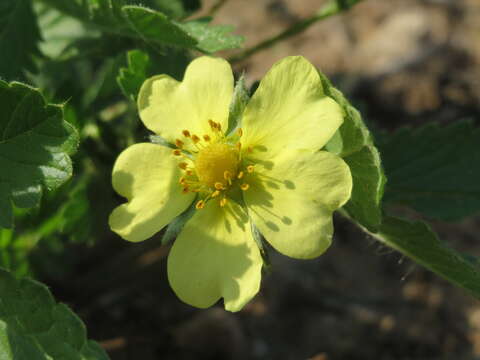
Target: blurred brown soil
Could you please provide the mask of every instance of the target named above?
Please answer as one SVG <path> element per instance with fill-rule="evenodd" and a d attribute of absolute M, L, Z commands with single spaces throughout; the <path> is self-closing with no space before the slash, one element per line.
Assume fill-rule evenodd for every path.
<path fill-rule="evenodd" d="M 337 219 L 334 245 L 319 259 L 308 261 L 292 260 L 271 251 L 272 269 L 264 278 L 261 292 L 242 312 L 234 314 L 223 311 L 221 305 L 208 310 L 197 310 L 181 303 L 168 287 L 164 260 L 169 249 L 156 249 L 157 238 L 142 244 L 126 244 L 113 235 L 86 264 L 105 264 L 80 274 L 76 289 L 67 289 L 78 302 L 72 305 L 87 323 L 91 337 L 100 340 L 114 360 L 193 359 L 214 359 L 411 360 L 449 359 L 463 360 L 480 358 L 480 304 L 468 295 L 395 252 L 383 247 L 341 219 Z M 404 125 L 418 125 L 429 120 L 451 122 L 467 116 L 478 117 L 480 92 L 480 0 L 366 0 L 348 13 L 314 25 L 304 33 L 257 54 L 235 66 L 237 70 L 245 70 L 250 84 L 261 78 L 274 62 L 288 55 L 303 55 L 330 76 L 355 102 L 374 126 L 385 129 L 394 129 Z M 316 0 L 229 0 L 218 13 L 215 22 L 235 25 L 238 33 L 246 36 L 247 47 L 275 34 L 315 11 L 323 2 Z M 479 217 L 456 224 L 434 224 L 442 237 L 460 250 L 479 256 Z M 207 8 L 212 0 L 204 2 Z"/>

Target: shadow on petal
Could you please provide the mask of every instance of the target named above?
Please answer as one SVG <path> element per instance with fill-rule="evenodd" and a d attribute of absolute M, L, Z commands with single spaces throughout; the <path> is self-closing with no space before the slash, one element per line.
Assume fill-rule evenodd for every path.
<path fill-rule="evenodd" d="M 207 207 L 197 212 L 185 226 L 172 248 L 168 260 L 168 272 L 170 284 L 179 298 L 191 305 L 202 308 L 210 307 L 223 296 L 226 310 L 238 311 L 258 292 L 261 276 L 261 269 L 263 262 L 258 248 L 253 239 L 247 217 L 239 206 L 231 204 L 224 209 L 220 208 L 218 204 L 210 203 Z M 238 221 L 245 221 L 242 227 L 238 226 Z M 238 215 L 239 210 L 243 215 Z"/>

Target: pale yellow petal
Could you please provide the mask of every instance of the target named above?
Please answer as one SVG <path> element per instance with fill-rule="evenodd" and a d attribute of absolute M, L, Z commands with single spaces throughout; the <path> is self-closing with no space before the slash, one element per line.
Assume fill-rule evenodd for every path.
<path fill-rule="evenodd" d="M 128 202 L 114 209 L 109 219 L 110 228 L 125 239 L 134 242 L 145 240 L 159 231 L 173 219 L 185 210 L 193 201 L 194 195 L 181 193 L 182 188 L 179 183 L 180 173 L 178 166 L 178 160 L 173 157 L 171 149 L 160 145 L 145 143 L 133 145 L 121 153 L 114 166 L 112 177 L 113 187 L 117 193 L 127 198 Z"/>
<path fill-rule="evenodd" d="M 186 129 L 200 137 L 205 134 L 212 134 L 208 123 L 209 119 L 221 124 L 222 128 L 226 131 L 228 123 L 229 107 L 232 98 L 233 88 L 233 75 L 230 65 L 223 59 L 204 56 L 193 60 L 187 68 L 182 83 L 166 75 L 159 75 L 146 80 L 142 86 L 138 98 L 138 106 L 141 119 L 147 128 L 159 135 L 171 143 L 174 143 L 175 139 L 180 138 L 182 130 Z"/>
<path fill-rule="evenodd" d="M 281 253 L 294 258 L 314 258 L 323 253 L 330 245 L 333 233 L 332 216 L 333 211 L 344 205 L 350 197 L 352 185 L 351 174 L 349 168 L 341 158 L 333 154 L 323 151 L 313 153 L 305 151 L 296 151 L 284 156 L 278 162 L 273 163 L 270 172 L 265 169 L 249 175 L 250 188 L 244 193 L 244 198 L 248 208 L 251 219 L 272 246 Z"/>
<path fill-rule="evenodd" d="M 258 292 L 261 278 L 262 259 L 258 248 L 251 234 L 251 225 L 245 211 L 238 205 L 230 200 L 225 208 L 220 208 L 217 201 L 209 201 L 204 209 L 196 211 L 194 215 L 187 223 L 172 247 L 168 260 L 168 276 L 171 286 L 179 298 L 188 304 L 201 308 L 207 308 L 223 297 L 226 310 L 233 311 L 238 311 Z"/>
<path fill-rule="evenodd" d="M 253 148 L 253 156 L 259 159 L 272 159 L 281 152 L 300 149 L 319 150 L 324 146 L 343 122 L 343 110 L 333 99 L 325 96 L 320 77 L 316 69 L 303 57 L 297 56 L 285 58 L 275 64 L 262 80 L 246 108 L 242 122 L 243 133 L 242 144 L 243 149 Z"/>

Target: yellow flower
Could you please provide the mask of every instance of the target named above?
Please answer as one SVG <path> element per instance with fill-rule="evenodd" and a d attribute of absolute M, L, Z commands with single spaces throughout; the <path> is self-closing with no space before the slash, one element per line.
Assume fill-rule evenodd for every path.
<path fill-rule="evenodd" d="M 262 256 L 252 233 L 253 224 L 275 249 L 290 257 L 305 259 L 317 257 L 330 246 L 333 231 L 332 213 L 346 203 L 350 196 L 352 184 L 349 168 L 339 156 L 321 150 L 343 122 L 343 110 L 334 100 L 325 96 L 318 71 L 304 57 L 288 57 L 276 63 L 263 79 L 244 110 L 240 126 L 230 134 L 226 134 L 234 81 L 230 65 L 221 58 L 201 57 L 191 62 L 186 71 L 183 82 L 179 82 L 166 75 L 153 76 L 143 84 L 138 97 L 140 116 L 146 127 L 174 145 L 175 149 L 152 143 L 136 144 L 126 149 L 118 158 L 113 168 L 113 187 L 121 195 L 127 198 L 128 202 L 116 208 L 110 216 L 110 227 L 126 240 L 137 242 L 151 237 L 191 206 L 195 206 L 194 214 L 186 223 L 173 245 L 168 260 L 168 279 L 180 300 L 197 307 L 207 308 L 223 297 L 226 310 L 238 311 L 258 292 L 261 278 Z"/>

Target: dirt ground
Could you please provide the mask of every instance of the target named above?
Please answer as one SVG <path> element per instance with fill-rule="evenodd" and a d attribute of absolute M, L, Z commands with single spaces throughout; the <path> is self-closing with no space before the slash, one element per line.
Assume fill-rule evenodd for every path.
<path fill-rule="evenodd" d="M 321 360 L 428 360 L 432 359 L 467 360 L 480 359 L 480 303 L 465 293 L 392 251 L 380 245 L 338 217 L 334 244 L 321 258 L 309 261 L 293 260 L 271 251 L 272 270 L 264 276 L 261 292 L 241 313 L 226 313 L 220 305 L 208 310 L 197 310 L 180 302 L 169 288 L 166 276 L 165 259 L 169 249 L 157 247 L 158 238 L 133 246 L 113 235 L 86 257 L 75 288 L 63 289 L 65 299 L 86 322 L 90 337 L 100 341 L 114 360 L 250 359 Z M 325 72 L 358 106 L 373 126 L 389 130 L 408 124 L 415 126 L 431 120 L 450 122 L 466 117 L 478 118 L 480 105 L 480 0 L 366 0 L 348 13 L 314 25 L 304 33 L 257 54 L 235 66 L 237 70 L 245 70 L 249 84 L 261 78 L 275 61 L 287 55 L 303 55 Z M 215 22 L 235 25 L 236 33 L 245 35 L 247 47 L 275 34 L 313 13 L 323 2 L 316 0 L 229 0 L 219 11 Z M 480 256 L 479 237 L 480 221 L 479 217 L 456 224 L 433 223 L 441 236 L 458 249 Z M 206 7 L 214 1 L 204 1 Z"/>

